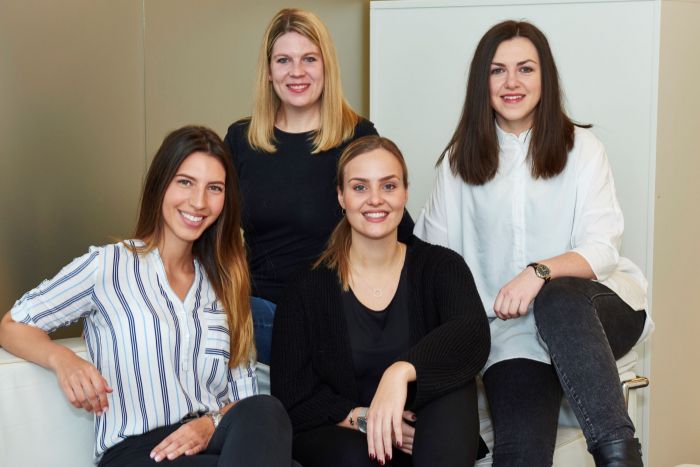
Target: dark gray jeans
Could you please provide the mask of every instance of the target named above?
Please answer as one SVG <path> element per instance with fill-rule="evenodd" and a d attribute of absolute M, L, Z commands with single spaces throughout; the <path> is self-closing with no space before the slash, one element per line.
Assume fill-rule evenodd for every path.
<path fill-rule="evenodd" d="M 627 413 L 615 362 L 632 348 L 642 333 L 646 317 L 644 312 L 633 310 L 606 286 L 593 281 L 575 278 L 559 278 L 545 285 L 535 299 L 534 312 L 539 334 L 549 349 L 552 365 L 525 359 L 516 359 L 500 362 L 487 369 L 483 379 L 491 412 L 495 435 L 494 466 L 523 467 L 551 466 L 556 435 L 557 422 L 562 393 L 566 396 L 577 417 L 587 441 L 589 451 L 607 441 L 634 438 L 634 427 Z"/>

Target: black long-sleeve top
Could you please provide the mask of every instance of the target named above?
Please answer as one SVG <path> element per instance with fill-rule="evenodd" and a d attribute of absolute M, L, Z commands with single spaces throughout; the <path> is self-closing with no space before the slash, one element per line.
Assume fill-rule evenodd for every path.
<path fill-rule="evenodd" d="M 333 230 L 343 215 L 337 200 L 336 177 L 337 164 L 341 153 L 350 142 L 364 136 L 377 134 L 374 124 L 365 119 L 360 119 L 355 128 L 353 137 L 336 147 L 314 154 L 312 144 L 314 132 L 290 133 L 274 129 L 277 150 L 274 154 L 256 150 L 248 144 L 247 135 L 250 123 L 250 118 L 237 121 L 230 126 L 224 141 L 231 153 L 238 178 L 241 197 L 242 221 L 252 281 L 253 295 L 277 303 L 287 281 L 302 268 L 306 268 L 321 254 Z M 407 213 L 402 221 L 400 239 L 410 235 L 413 229 L 413 220 Z"/>
<path fill-rule="evenodd" d="M 274 322 L 271 370 L 271 387 L 273 395 L 279 398 L 289 412 L 295 432 L 306 431 L 319 426 L 339 423 L 359 403 L 348 333 L 343 312 L 341 289 L 336 271 L 321 267 L 301 274 L 290 284 L 278 305 Z M 471 273 L 461 256 L 449 249 L 428 244 L 412 236 L 408 243 L 407 256 L 409 300 L 410 346 L 399 360 L 410 362 L 416 369 L 415 393 L 407 405 L 413 410 L 418 410 L 428 402 L 449 393 L 471 381 L 485 364 L 491 346 L 488 321 Z"/>

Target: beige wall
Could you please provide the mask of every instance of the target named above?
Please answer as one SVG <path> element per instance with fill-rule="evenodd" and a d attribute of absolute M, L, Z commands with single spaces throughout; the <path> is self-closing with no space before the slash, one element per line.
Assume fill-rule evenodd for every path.
<path fill-rule="evenodd" d="M 649 466 L 663 467 L 686 463 L 700 463 L 700 348 L 697 344 L 700 327 L 700 243 L 700 219 L 697 205 L 700 200 L 700 154 L 697 140 L 700 129 L 700 96 L 697 83 L 700 72 L 700 30 L 697 25 L 700 18 L 700 2 L 666 1 L 661 3 L 660 45 L 655 217 L 654 222 L 654 274 L 653 307 L 656 329 L 651 341 L 651 361 Z"/>
<path fill-rule="evenodd" d="M 129 235 L 135 221 L 140 186 L 148 162 L 167 132 L 187 123 L 206 124 L 223 134 L 231 122 L 249 114 L 257 51 L 264 30 L 273 13 L 290 3 L 279 0 L 237 1 L 223 0 L 0 0 L 0 220 L 0 316 L 7 310 L 22 293 L 58 271 L 70 259 L 85 252 L 89 245 L 105 243 Z M 364 0 L 303 0 L 293 4 L 315 11 L 330 28 L 339 52 L 345 91 L 350 103 L 363 114 L 367 108 L 368 7 Z M 80 331 L 74 327 L 67 333 L 75 335 Z"/>
<path fill-rule="evenodd" d="M 142 75 L 143 59 L 140 1 L 48 0 L 14 1 L 0 1 L 0 223 L 0 314 L 10 307 L 19 294 L 55 272 L 69 260 L 87 250 L 88 245 L 108 242 L 110 235 L 121 236 L 128 234 L 132 223 L 144 166 L 144 91 Z"/>

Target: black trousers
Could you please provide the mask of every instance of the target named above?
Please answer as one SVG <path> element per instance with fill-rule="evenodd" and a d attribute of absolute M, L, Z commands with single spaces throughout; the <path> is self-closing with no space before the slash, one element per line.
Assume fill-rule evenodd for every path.
<path fill-rule="evenodd" d="M 414 446 L 412 456 L 407 455 L 397 449 L 392 449 L 392 460 L 384 465 L 393 466 L 445 467 L 452 466 L 458 467 L 472 466 L 477 458 L 485 456 L 487 450 L 479 435 L 478 406 L 477 401 L 476 386 L 473 382 L 468 385 L 431 402 L 421 409 L 416 415 Z M 369 459 L 366 435 L 358 431 L 332 425 L 328 425 L 295 435 L 293 442 L 293 457 L 305 467 L 362 467 L 377 466 L 379 462 Z"/>
<path fill-rule="evenodd" d="M 251 466 L 288 467 L 292 465 L 291 456 L 291 423 L 281 403 L 275 398 L 265 395 L 259 395 L 244 399 L 227 412 L 214 433 L 206 450 L 193 456 L 181 456 L 171 461 L 167 460 L 157 463 L 149 457 L 151 450 L 170 434 L 179 428 L 180 424 L 165 426 L 137 436 L 130 437 L 106 451 L 99 465 L 101 467 L 152 467 L 158 465 L 184 467 L 247 467 Z"/>

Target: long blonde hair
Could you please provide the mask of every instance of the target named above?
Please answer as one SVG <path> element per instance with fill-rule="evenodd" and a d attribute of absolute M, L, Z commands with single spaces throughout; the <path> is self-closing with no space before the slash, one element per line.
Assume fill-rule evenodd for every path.
<path fill-rule="evenodd" d="M 281 10 L 274 16 L 265 32 L 259 53 L 257 69 L 257 77 L 254 106 L 247 137 L 249 143 L 253 148 L 270 153 L 276 152 L 274 133 L 274 122 L 280 106 L 280 100 L 274 90 L 270 81 L 270 63 L 273 46 L 279 37 L 289 32 L 295 32 L 311 40 L 320 50 L 324 68 L 324 87 L 321 95 L 320 126 L 313 138 L 313 154 L 328 150 L 339 145 L 353 136 L 359 117 L 345 100 L 342 89 L 340 71 L 336 53 L 330 34 L 325 26 L 315 14 L 306 10 L 290 8 Z"/>
<path fill-rule="evenodd" d="M 322 265 L 336 271 L 343 291 L 347 291 L 349 287 L 350 273 L 350 248 L 352 244 L 352 228 L 346 216 L 343 216 L 331 235 L 325 250 L 314 264 L 312 268 L 317 268 Z M 408 188 L 408 172 L 404 157 L 394 142 L 387 138 L 375 135 L 369 135 L 357 139 L 348 145 L 340 156 L 337 169 L 337 185 L 340 192 L 344 192 L 345 168 L 354 158 L 377 149 L 383 149 L 392 154 L 400 164 L 402 171 L 404 188 Z"/>
<path fill-rule="evenodd" d="M 163 235 L 164 225 L 162 206 L 165 193 L 183 161 L 193 153 L 201 152 L 216 158 L 225 167 L 225 201 L 223 209 L 215 223 L 208 227 L 194 243 L 192 252 L 203 267 L 219 301 L 226 312 L 230 334 L 230 351 L 229 366 L 234 367 L 254 359 L 253 330 L 250 302 L 251 287 L 245 249 L 240 229 L 240 210 L 237 181 L 230 155 L 218 135 L 207 127 L 186 126 L 172 132 L 166 137 L 150 165 L 143 188 L 139 216 L 133 238 L 144 240 L 144 246 L 135 246 L 125 243 L 131 250 L 143 255 L 157 247 Z"/>

